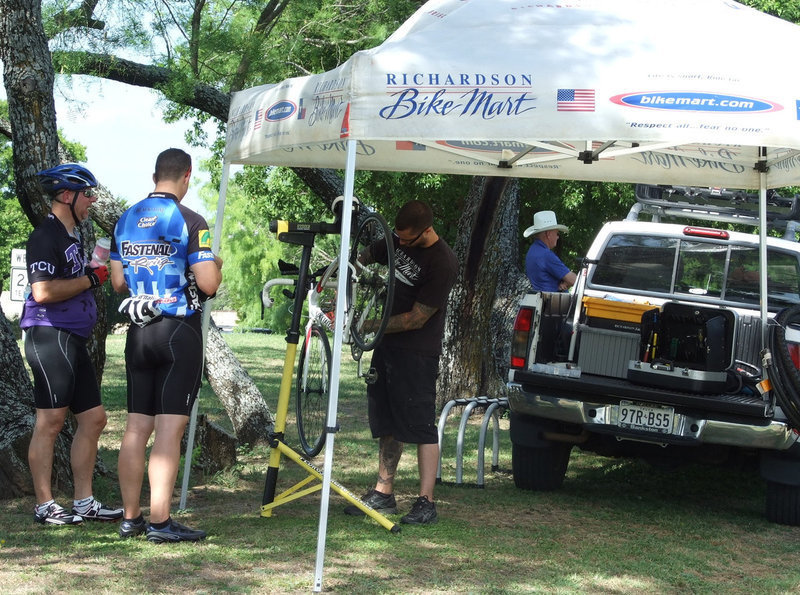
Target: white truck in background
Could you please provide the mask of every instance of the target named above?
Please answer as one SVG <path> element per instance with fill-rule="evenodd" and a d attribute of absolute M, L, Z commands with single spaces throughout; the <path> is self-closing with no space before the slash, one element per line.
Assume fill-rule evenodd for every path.
<path fill-rule="evenodd" d="M 766 517 L 773 522 L 800 526 L 800 374 L 800 245 L 794 240 L 798 216 L 798 200 L 769 195 L 770 227 L 785 230 L 785 238 L 769 237 L 767 245 L 769 333 L 761 333 L 758 235 L 695 224 L 662 222 L 668 218 L 758 225 L 758 197 L 740 191 L 636 185 L 637 202 L 626 220 L 604 224 L 586 256 L 573 294 L 532 292 L 522 299 L 514 330 L 508 379 L 513 477 L 519 489 L 550 490 L 561 487 L 573 447 L 611 457 L 638 457 L 655 462 L 720 461 L 735 455 L 756 456 L 762 476 L 767 482 Z M 648 214 L 651 221 L 638 220 Z"/>

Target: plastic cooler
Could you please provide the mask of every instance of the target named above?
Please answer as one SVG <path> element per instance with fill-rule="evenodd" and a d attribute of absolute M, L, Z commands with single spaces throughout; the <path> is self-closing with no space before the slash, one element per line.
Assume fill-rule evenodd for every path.
<path fill-rule="evenodd" d="M 588 326 L 593 327 L 628 332 L 639 332 L 643 313 L 657 307 L 651 304 L 627 302 L 593 297 L 583 297 L 583 304 Z"/>
<path fill-rule="evenodd" d="M 579 325 L 580 337 L 580 345 L 578 353 L 578 365 L 583 373 L 620 378 L 627 378 L 629 361 L 639 359 L 640 337 L 640 327 L 643 313 L 657 307 L 650 304 L 625 302 L 584 296 L 583 301 L 586 324 Z"/>

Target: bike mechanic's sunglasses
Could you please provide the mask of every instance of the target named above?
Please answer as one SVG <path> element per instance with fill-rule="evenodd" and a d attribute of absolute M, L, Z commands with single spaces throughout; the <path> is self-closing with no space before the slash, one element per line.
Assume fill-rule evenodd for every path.
<path fill-rule="evenodd" d="M 413 245 L 425 232 L 429 228 L 425 227 L 417 236 L 410 240 L 405 240 L 399 237 L 395 228 L 392 231 L 393 236 L 397 238 L 402 244 L 407 245 Z"/>

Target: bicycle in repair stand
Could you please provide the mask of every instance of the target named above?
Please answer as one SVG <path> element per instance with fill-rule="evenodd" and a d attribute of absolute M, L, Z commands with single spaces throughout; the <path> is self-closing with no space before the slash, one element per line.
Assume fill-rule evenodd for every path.
<path fill-rule="evenodd" d="M 273 303 L 268 294 L 271 287 L 278 285 L 294 285 L 294 291 L 283 290 L 293 301 L 290 326 L 286 338 L 287 345 L 273 432 L 270 437 L 271 450 L 260 516 L 270 517 L 275 507 L 321 490 L 322 472 L 285 443 L 285 430 L 305 300 L 309 301 L 309 315 L 299 362 L 297 381 L 297 424 L 304 455 L 313 456 L 319 453 L 328 433 L 338 431 L 327 423 L 328 400 L 331 383 L 339 380 L 330 377 L 331 353 L 327 333 L 332 326 L 330 312 L 335 310 L 339 272 L 338 259 L 313 274 L 309 270 L 312 252 L 317 235 L 342 233 L 341 201 L 334 201 L 335 222 L 300 223 L 285 221 L 270 221 L 270 231 L 277 233 L 279 241 L 302 246 L 300 267 L 294 267 L 281 261 L 279 265 L 282 275 L 297 274 L 297 279 L 275 279 L 267 282 L 262 291 L 262 303 L 268 307 Z M 375 347 L 382 336 L 390 315 L 394 284 L 394 242 L 387 223 L 381 215 L 354 204 L 351 222 L 351 240 L 348 258 L 343 329 L 343 342 L 351 343 L 351 353 L 359 363 L 359 375 L 370 381 L 370 372 L 362 373 L 361 355 Z M 282 454 L 306 471 L 308 476 L 276 496 L 278 470 Z M 336 481 L 331 481 L 331 489 L 389 530 L 397 533 L 401 528 L 367 505 Z"/>

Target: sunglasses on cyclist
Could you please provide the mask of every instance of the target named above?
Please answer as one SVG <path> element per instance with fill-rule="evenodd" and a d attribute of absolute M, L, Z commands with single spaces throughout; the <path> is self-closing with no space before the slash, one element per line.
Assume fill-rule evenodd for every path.
<path fill-rule="evenodd" d="M 97 191 L 94 188 L 88 187 L 86 188 L 85 188 L 81 191 L 87 198 L 91 198 L 97 195 Z"/>
<path fill-rule="evenodd" d="M 417 241 L 418 241 L 428 228 L 426 226 L 415 238 L 407 240 L 400 238 L 395 228 L 392 231 L 393 236 L 397 238 L 403 245 L 413 245 Z"/>

